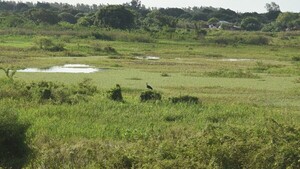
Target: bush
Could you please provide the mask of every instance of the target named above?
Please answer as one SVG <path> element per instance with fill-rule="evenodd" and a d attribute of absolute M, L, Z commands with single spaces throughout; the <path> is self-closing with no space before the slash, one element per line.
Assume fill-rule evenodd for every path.
<path fill-rule="evenodd" d="M 60 51 L 64 51 L 65 50 L 64 47 L 65 45 L 62 43 L 55 44 L 50 38 L 46 37 L 37 37 L 34 41 L 39 48 L 43 50 L 46 50 L 54 52 Z"/>
<path fill-rule="evenodd" d="M 161 94 L 153 91 L 144 91 L 146 92 L 142 92 L 140 96 L 140 99 L 142 102 L 151 101 L 161 100 Z"/>
<path fill-rule="evenodd" d="M 66 46 L 62 43 L 57 43 L 59 44 L 52 44 L 54 45 L 46 49 L 47 50 L 54 52 L 64 51 L 65 50 L 64 46 Z"/>
<path fill-rule="evenodd" d="M 12 81 L 11 79 L 4 78 L 6 79 L 0 79 L 0 99 L 7 98 L 18 99 L 23 97 L 24 96 L 28 96 L 28 93 L 26 89 L 24 88 L 25 84 L 16 81 Z"/>
<path fill-rule="evenodd" d="M 106 46 L 104 49 L 105 52 L 110 53 L 117 53 L 116 49 L 110 46 Z"/>
<path fill-rule="evenodd" d="M 122 95 L 121 88 L 117 86 L 117 87 L 112 89 L 109 91 L 108 92 L 108 98 L 115 101 L 123 101 L 123 97 Z"/>
<path fill-rule="evenodd" d="M 270 43 L 270 39 L 268 37 L 260 35 L 232 35 L 234 36 L 226 35 L 222 35 L 210 39 L 210 41 L 214 43 L 226 45 L 233 44 L 241 44 L 258 45 L 267 45 Z"/>
<path fill-rule="evenodd" d="M 86 101 L 88 100 L 88 96 L 90 96 L 94 95 L 97 91 L 97 87 L 91 84 L 91 80 L 89 79 L 85 79 L 77 85 L 75 86 L 69 86 L 67 87 L 62 84 L 56 84 L 52 82 L 41 81 L 41 82 L 36 83 L 32 83 L 26 87 L 29 93 L 29 97 L 33 100 L 37 100 L 37 101 L 42 103 L 44 102 L 48 102 L 56 104 L 60 104 L 64 103 L 71 104 L 75 104 L 81 101 Z"/>
<path fill-rule="evenodd" d="M 47 49 L 53 46 L 53 42 L 50 38 L 46 37 L 36 37 L 38 38 L 34 39 L 34 41 L 39 48 L 42 49 Z"/>
<path fill-rule="evenodd" d="M 293 56 L 292 59 L 292 61 L 299 62 L 300 60 L 300 56 Z"/>
<path fill-rule="evenodd" d="M 91 36 L 95 38 L 95 39 L 111 41 L 117 41 L 134 42 L 148 43 L 155 42 L 155 40 L 151 38 L 148 34 L 142 33 L 135 33 L 123 31 L 113 31 L 114 30 L 110 31 L 94 32 L 93 33 L 92 31 Z"/>
<path fill-rule="evenodd" d="M 268 37 L 264 36 L 263 36 L 257 35 L 259 36 L 248 36 L 241 42 L 245 44 L 256 45 L 268 45 L 270 43 L 270 39 Z"/>
<path fill-rule="evenodd" d="M 161 76 L 164 77 L 170 77 L 170 75 L 166 73 L 161 73 Z"/>
<path fill-rule="evenodd" d="M 92 96 L 93 95 L 98 91 L 96 86 L 94 84 L 93 86 L 92 79 L 86 78 L 84 79 L 83 80 L 83 81 L 79 83 L 77 87 L 75 87 L 75 92 L 80 94 Z"/>
<path fill-rule="evenodd" d="M 8 168 L 22 168 L 22 166 L 26 163 L 30 150 L 28 146 L 25 141 L 26 136 L 25 134 L 29 126 L 29 124 L 20 122 L 17 115 L 15 111 L 6 105 L 2 104 L 0 107 L 0 169 L 1 167 Z"/>
<path fill-rule="evenodd" d="M 94 37 L 96 38 L 94 39 L 102 40 L 106 40 L 111 41 L 114 39 L 112 37 L 106 34 L 97 32 L 92 32 L 91 36 L 92 35 Z"/>
<path fill-rule="evenodd" d="M 38 82 L 33 82 L 29 84 L 22 83 L 17 81 L 12 81 L 9 79 L 0 79 L 0 98 L 24 99 L 32 101 L 36 101 L 42 103 L 48 102 L 50 103 L 59 104 L 66 103 L 71 104 L 75 104 L 81 101 L 87 101 L 89 96 L 93 96 L 98 91 L 96 86 L 92 84 L 90 79 L 85 79 L 77 85 L 70 86 L 66 86 L 62 84 L 59 84 L 51 82 L 44 81 Z"/>
<path fill-rule="evenodd" d="M 102 48 L 101 44 L 97 43 L 95 43 L 91 45 L 91 49 L 92 47 L 94 51 L 97 52 L 104 52 L 112 54 L 117 54 L 117 53 L 116 49 L 110 46 L 105 46 L 107 47 Z"/>
<path fill-rule="evenodd" d="M 187 96 L 173 97 L 169 98 L 169 99 L 171 102 L 176 104 L 177 103 L 189 103 L 196 104 L 201 103 L 198 98 L 198 97 L 191 96 L 185 95 Z"/>

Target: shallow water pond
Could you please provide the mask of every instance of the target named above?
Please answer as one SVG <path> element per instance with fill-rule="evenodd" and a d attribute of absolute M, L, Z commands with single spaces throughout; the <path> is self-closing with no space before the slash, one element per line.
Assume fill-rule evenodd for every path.
<path fill-rule="evenodd" d="M 83 64 L 66 64 L 62 66 L 55 66 L 48 68 L 43 69 L 39 68 L 27 68 L 19 70 L 16 71 L 18 72 L 36 73 L 38 73 L 36 72 L 47 73 L 93 73 L 104 70 L 102 69 L 96 68 L 92 66 Z"/>

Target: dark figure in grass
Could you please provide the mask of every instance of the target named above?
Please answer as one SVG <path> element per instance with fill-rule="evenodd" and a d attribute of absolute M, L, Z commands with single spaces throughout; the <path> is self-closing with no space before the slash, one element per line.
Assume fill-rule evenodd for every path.
<path fill-rule="evenodd" d="M 153 90 L 153 88 L 147 83 L 146 82 L 146 87 L 151 90 Z"/>
<path fill-rule="evenodd" d="M 118 84 L 115 85 L 117 86 L 109 91 L 108 92 L 108 98 L 110 98 L 112 100 L 117 101 L 121 101 L 122 103 L 123 99 L 123 98 L 120 85 Z"/>

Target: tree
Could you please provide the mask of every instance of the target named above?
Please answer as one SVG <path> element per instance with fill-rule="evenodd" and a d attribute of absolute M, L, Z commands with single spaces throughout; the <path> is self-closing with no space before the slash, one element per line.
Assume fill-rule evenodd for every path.
<path fill-rule="evenodd" d="M 20 16 L 15 15 L 12 15 L 5 17 L 4 24 L 8 27 L 17 27 L 23 25 L 26 21 L 25 19 Z"/>
<path fill-rule="evenodd" d="M 175 18 L 171 16 L 168 16 L 163 14 L 159 11 L 157 10 L 153 10 L 155 11 L 150 12 L 144 20 L 143 23 L 145 28 L 147 29 L 157 27 L 155 28 L 161 29 L 163 27 L 175 28 L 178 22 L 179 21 Z"/>
<path fill-rule="evenodd" d="M 86 17 L 82 17 L 77 20 L 77 25 L 83 26 L 86 27 L 93 25 L 92 20 L 91 22 L 90 18 Z"/>
<path fill-rule="evenodd" d="M 41 2 L 37 2 L 36 7 L 37 8 L 50 9 L 51 7 L 49 3 Z"/>
<path fill-rule="evenodd" d="M 38 24 L 41 23 L 55 24 L 57 24 L 59 22 L 59 18 L 57 14 L 54 12 L 49 10 L 41 9 L 33 9 L 28 12 L 29 18 L 33 21 Z"/>
<path fill-rule="evenodd" d="M 77 20 L 72 14 L 66 12 L 62 12 L 64 13 L 61 13 L 58 15 L 61 21 L 64 21 L 69 23 L 74 24 L 78 21 Z"/>
<path fill-rule="evenodd" d="M 162 8 L 158 10 L 160 11 L 160 12 L 165 15 L 170 16 L 177 18 L 181 17 L 183 15 L 187 13 L 182 9 L 178 8 L 165 8 L 167 9 Z"/>
<path fill-rule="evenodd" d="M 95 21 L 96 25 L 107 27 L 110 27 L 120 29 L 129 29 L 133 27 L 134 25 L 134 21 L 135 17 L 134 14 L 123 6 L 119 5 L 110 5 L 101 9 L 96 13 L 96 17 Z"/>
<path fill-rule="evenodd" d="M 13 10 L 14 9 L 14 5 L 12 1 L 10 2 L 0 1 L 0 10 L 8 10 L 6 11 Z"/>
<path fill-rule="evenodd" d="M 260 22 L 259 22 L 257 18 L 253 17 L 248 17 L 244 19 L 243 19 L 241 23 L 241 24 L 242 29 L 249 31 L 255 31 L 260 30 L 262 26 Z"/>
<path fill-rule="evenodd" d="M 129 5 L 131 8 L 136 10 L 141 8 L 142 4 L 141 6 L 141 1 L 139 0 L 132 0 Z"/>
<path fill-rule="evenodd" d="M 291 29 L 296 30 L 300 30 L 300 17 L 299 15 L 299 19 L 293 21 L 292 24 L 293 28 Z"/>
<path fill-rule="evenodd" d="M 191 19 L 194 20 L 198 21 L 202 20 L 203 21 L 207 21 L 208 19 L 208 18 L 207 14 L 206 14 L 202 12 L 198 12 L 198 13 L 193 14 Z"/>
<path fill-rule="evenodd" d="M 27 4 L 23 3 L 19 3 L 15 6 L 15 10 L 23 12 L 24 11 L 28 10 L 29 8 L 29 6 Z"/>
<path fill-rule="evenodd" d="M 268 12 L 273 11 L 280 11 L 280 6 L 274 2 L 270 2 L 272 3 L 268 3 L 265 5 L 265 9 L 266 8 Z"/>
<path fill-rule="evenodd" d="M 296 23 L 297 25 L 297 20 L 299 20 L 300 18 L 299 14 L 296 13 L 287 12 L 283 13 L 279 14 L 279 15 L 276 20 L 276 22 L 278 26 L 281 29 L 279 30 L 293 29 L 296 25 L 297 27 Z"/>
<path fill-rule="evenodd" d="M 221 8 L 220 9 L 212 13 L 211 16 L 217 18 L 222 21 L 235 22 L 238 20 L 239 16 L 236 12 L 229 9 L 225 9 Z"/>
<path fill-rule="evenodd" d="M 265 9 L 266 8 L 268 12 L 266 14 L 266 18 L 267 16 L 268 20 L 273 21 L 277 18 L 280 13 L 281 13 L 279 5 L 278 5 L 274 2 L 270 2 L 272 3 L 268 3 L 265 5 Z"/>
<path fill-rule="evenodd" d="M 212 19 L 211 17 L 208 21 L 209 24 L 216 25 L 219 21 L 219 19 L 214 17 Z"/>

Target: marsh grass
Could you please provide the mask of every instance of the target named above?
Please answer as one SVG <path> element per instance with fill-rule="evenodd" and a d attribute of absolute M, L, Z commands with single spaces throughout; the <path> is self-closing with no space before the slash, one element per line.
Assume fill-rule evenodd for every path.
<path fill-rule="evenodd" d="M 165 103 L 160 104 L 146 103 L 141 104 L 133 103 L 116 103 L 98 98 L 94 101 L 69 108 L 64 105 L 45 105 L 38 108 L 41 113 L 34 115 L 34 109 L 26 110 L 22 109 L 22 118 L 28 119 L 37 118 L 32 122 L 44 121 L 33 126 L 28 134 L 30 135 L 39 131 L 40 135 L 35 135 L 34 145 L 40 148 L 35 160 L 43 163 L 31 162 L 31 166 L 38 167 L 42 166 L 71 167 L 87 167 L 91 166 L 98 167 L 109 166 L 113 167 L 132 166 L 136 167 L 157 166 L 182 167 L 205 166 L 209 163 L 215 166 L 237 168 L 243 165 L 251 166 L 256 165 L 263 167 L 274 165 L 274 159 L 269 162 L 259 160 L 275 153 L 278 158 L 289 156 L 289 152 L 298 153 L 291 149 L 280 153 L 280 148 L 287 148 L 291 145 L 297 146 L 298 129 L 292 125 L 297 123 L 295 118 L 289 125 L 277 121 L 282 121 L 281 116 L 274 111 L 266 110 L 265 108 L 240 105 L 208 105 L 204 106 L 192 105 L 176 105 Z M 276 142 L 274 146 L 268 146 L 268 139 L 276 139 L 285 138 L 286 134 L 290 136 L 289 146 L 284 140 Z M 297 158 L 291 158 L 289 162 L 278 161 L 280 165 L 291 166 L 297 166 Z M 195 158 L 193 163 L 186 161 L 187 155 L 191 155 Z M 275 120 L 267 120 L 274 115 Z M 265 151 L 266 145 L 270 151 Z M 255 158 L 258 154 L 261 158 Z M 42 127 L 48 125 L 47 129 Z"/>
<path fill-rule="evenodd" d="M 298 78 L 293 81 L 296 83 L 300 83 L 300 78 Z"/>
<path fill-rule="evenodd" d="M 300 56 L 293 56 L 292 59 L 292 61 L 299 62 L 300 60 Z"/>
<path fill-rule="evenodd" d="M 222 69 L 217 71 L 211 72 L 205 72 L 204 75 L 211 77 L 216 77 L 233 78 L 260 78 L 259 76 L 254 74 L 249 71 L 242 70 L 240 69 L 235 71 L 224 69 Z"/>
<path fill-rule="evenodd" d="M 25 134 L 26 142 L 33 150 L 20 165 L 24 168 L 234 168 L 299 168 L 299 143 L 299 86 L 296 82 L 299 77 L 299 65 L 297 61 L 291 62 L 291 57 L 299 55 L 299 33 L 285 33 L 289 40 L 281 39 L 279 33 L 269 34 L 261 32 L 243 32 L 209 31 L 205 41 L 192 40 L 193 34 L 180 35 L 164 33 L 151 36 L 140 32 L 98 30 L 75 28 L 71 30 L 61 30 L 55 27 L 50 31 L 39 29 L 34 30 L 13 28 L 0 31 L 0 67 L 8 67 L 12 65 L 19 67 L 47 67 L 66 64 L 86 64 L 101 68 L 111 68 L 106 71 L 90 74 L 70 74 L 16 73 L 14 82 L 8 79 L 4 72 L 0 72 L 0 96 L 0 111 L 5 114 L 11 110 L 17 114 L 19 124 L 31 123 Z M 53 43 L 64 42 L 65 51 L 57 52 L 30 48 L 35 45 L 33 39 L 38 35 L 50 38 Z M 161 101 L 140 102 L 140 96 L 145 90 L 144 80 L 149 81 L 161 95 Z M 188 95 L 201 98 L 202 104 L 172 103 L 166 98 L 181 96 Z M 124 102 L 116 102 L 107 98 L 107 93 L 116 83 L 121 84 Z M 100 49 L 110 46 L 117 50 L 118 54 L 94 50 L 93 44 L 98 44 Z M 253 59 L 259 62 L 224 62 L 221 58 Z M 132 56 L 159 56 L 160 60 L 142 60 L 132 59 Z M 76 101 L 71 103 L 56 100 L 55 96 Z M 260 37 L 269 39 L 268 44 L 261 45 Z M 214 44 L 217 38 L 224 38 L 226 43 Z M 57 85 L 37 85 L 46 79 L 49 84 L 53 83 Z M 169 77 L 162 76 L 162 72 L 168 72 Z M 51 91 L 50 100 L 47 94 L 46 89 Z M 238 45 L 236 39 L 243 38 Z M 46 98 L 39 102 L 42 96 Z M 32 87 L 29 91 L 26 86 Z"/>

